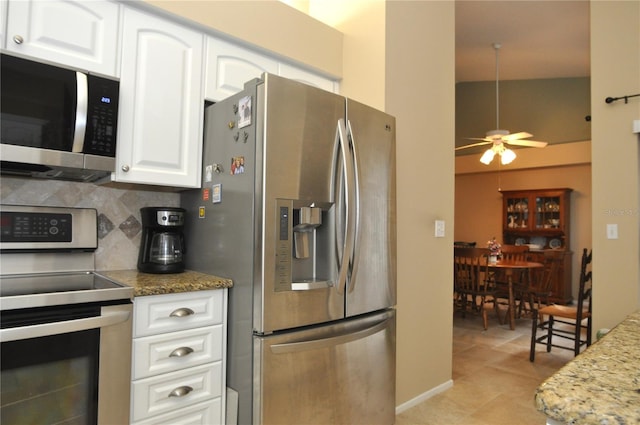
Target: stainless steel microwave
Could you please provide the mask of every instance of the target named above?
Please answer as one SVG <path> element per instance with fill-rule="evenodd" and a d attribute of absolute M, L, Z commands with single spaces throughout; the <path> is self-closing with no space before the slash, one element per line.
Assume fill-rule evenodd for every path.
<path fill-rule="evenodd" d="M 109 175 L 115 170 L 115 163 L 119 82 L 93 75 L 8 55 L 2 54 L 0 65 L 1 69 L 0 164 L 2 174 L 80 181 L 96 181 Z"/>

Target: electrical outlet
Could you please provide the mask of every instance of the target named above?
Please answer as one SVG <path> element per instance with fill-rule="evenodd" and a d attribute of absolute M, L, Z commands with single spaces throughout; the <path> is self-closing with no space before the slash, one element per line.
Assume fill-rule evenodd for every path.
<path fill-rule="evenodd" d="M 445 221 L 443 220 L 435 220 L 435 237 L 445 237 Z"/>
<path fill-rule="evenodd" d="M 618 239 L 618 225 L 616 224 L 608 224 L 606 225 L 607 239 Z"/>

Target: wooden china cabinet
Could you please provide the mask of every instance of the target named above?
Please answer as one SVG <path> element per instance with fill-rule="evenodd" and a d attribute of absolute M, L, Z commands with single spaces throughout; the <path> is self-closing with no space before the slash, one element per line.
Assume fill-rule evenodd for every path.
<path fill-rule="evenodd" d="M 553 249 L 565 249 L 565 258 L 563 264 L 554 279 L 552 301 L 558 303 L 567 304 L 572 301 L 572 252 L 570 248 L 570 197 L 572 189 L 566 188 L 508 191 L 503 191 L 503 243 L 507 244 L 522 245 L 526 244 L 530 245 L 531 261 L 543 262 L 544 250 Z"/>

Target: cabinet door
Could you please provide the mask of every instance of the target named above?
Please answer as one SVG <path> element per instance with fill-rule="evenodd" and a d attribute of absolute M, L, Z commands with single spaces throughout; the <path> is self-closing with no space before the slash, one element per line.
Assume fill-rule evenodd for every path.
<path fill-rule="evenodd" d="M 504 226 L 508 229 L 530 229 L 529 216 L 530 201 L 528 195 L 522 195 L 517 195 L 506 197 L 504 202 L 505 214 L 505 219 Z"/>
<path fill-rule="evenodd" d="M 279 75 L 291 79 L 332 92 L 337 93 L 337 83 L 332 80 L 314 73 L 307 70 L 283 63 L 279 64 Z"/>
<path fill-rule="evenodd" d="M 161 185 L 177 187 L 200 187 L 202 140 L 202 127 L 204 103 L 202 99 L 202 73 L 203 35 L 173 22 L 129 8 L 125 8 L 123 24 L 123 42 L 117 158 L 115 180 L 120 182 Z"/>
<path fill-rule="evenodd" d="M 133 358 L 132 379 L 139 379 L 160 374 L 221 360 L 223 344 L 223 325 L 217 325 L 133 339 Z"/>
<path fill-rule="evenodd" d="M 260 78 L 263 72 L 277 73 L 278 69 L 277 61 L 259 53 L 232 43 L 211 37 L 207 41 L 205 96 L 206 99 L 214 102 L 222 100 L 242 90 L 246 82 L 254 78 Z"/>
<path fill-rule="evenodd" d="M 208 401 L 190 406 L 162 415 L 155 416 L 152 418 L 133 423 L 132 425 L 221 425 L 225 424 L 222 407 L 222 398 L 218 397 Z"/>
<path fill-rule="evenodd" d="M 170 412 L 204 401 L 222 397 L 224 383 L 222 365 L 221 361 L 148 378 L 132 381 L 132 405 L 131 422 L 149 418 L 153 416 Z"/>
<path fill-rule="evenodd" d="M 136 297 L 134 301 L 134 316 L 133 331 L 134 337 L 153 335 L 169 332 L 176 332 L 199 327 L 221 324 L 226 317 L 226 303 L 224 290 L 211 290 L 209 291 L 199 291 L 171 294 L 155 295 Z"/>
<path fill-rule="evenodd" d="M 66 1 L 10 0 L 8 4 L 8 17 L 6 31 L 6 50 L 79 69 L 110 76 L 118 76 L 117 63 L 119 4 L 107 1 L 84 1 L 72 0 Z"/>
<path fill-rule="evenodd" d="M 561 216 L 563 199 L 560 193 L 543 193 L 535 197 L 536 210 L 535 213 L 535 229 L 550 229 L 563 230 L 565 225 L 562 215 Z"/>

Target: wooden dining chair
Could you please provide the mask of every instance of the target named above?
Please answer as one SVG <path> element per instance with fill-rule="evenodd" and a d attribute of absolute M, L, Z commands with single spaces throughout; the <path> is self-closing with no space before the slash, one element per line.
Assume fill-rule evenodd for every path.
<path fill-rule="evenodd" d="M 488 329 L 488 324 L 487 307 L 491 305 L 497 316 L 499 323 L 502 324 L 502 320 L 499 313 L 495 297 L 495 283 L 488 279 L 488 257 L 490 253 L 489 249 L 485 248 L 476 248 L 454 247 L 454 277 L 455 309 L 461 311 L 464 318 L 468 311 L 481 314 L 483 321 L 484 330 Z"/>
<path fill-rule="evenodd" d="M 521 271 L 510 270 L 514 297 L 518 306 L 522 305 L 528 286 L 529 275 L 527 270 Z M 505 270 L 494 271 L 493 279 L 496 281 L 496 296 L 499 305 L 507 305 L 507 317 L 510 313 L 508 300 L 509 296 L 508 283 L 508 277 Z M 512 245 L 506 244 L 501 246 L 501 261 L 528 261 L 529 247 L 526 245 Z M 522 309 L 518 308 L 518 312 Z"/>
<path fill-rule="evenodd" d="M 553 290 L 559 269 L 563 266 L 564 258 L 566 254 L 565 249 L 550 249 L 544 251 L 543 260 L 544 267 L 533 271 L 531 275 L 531 281 L 528 286 L 524 297 L 519 306 L 520 314 L 524 311 L 538 311 L 543 307 L 551 305 L 550 298 L 553 294 Z M 543 316 L 538 318 L 542 323 Z"/>
<path fill-rule="evenodd" d="M 591 346 L 592 322 L 592 274 L 591 270 L 592 252 L 585 248 L 582 255 L 581 264 L 579 290 L 577 304 L 569 306 L 561 305 L 549 305 L 533 311 L 530 356 L 530 361 L 534 362 L 536 344 L 544 344 L 548 353 L 554 347 L 573 351 L 575 357 L 579 354 L 582 346 Z M 552 342 L 554 337 L 573 341 L 573 346 L 562 345 Z M 548 316 L 547 320 L 538 324 L 538 316 Z M 543 336 L 537 336 L 538 331 L 543 332 Z M 587 335 L 582 335 L 585 330 Z"/>

